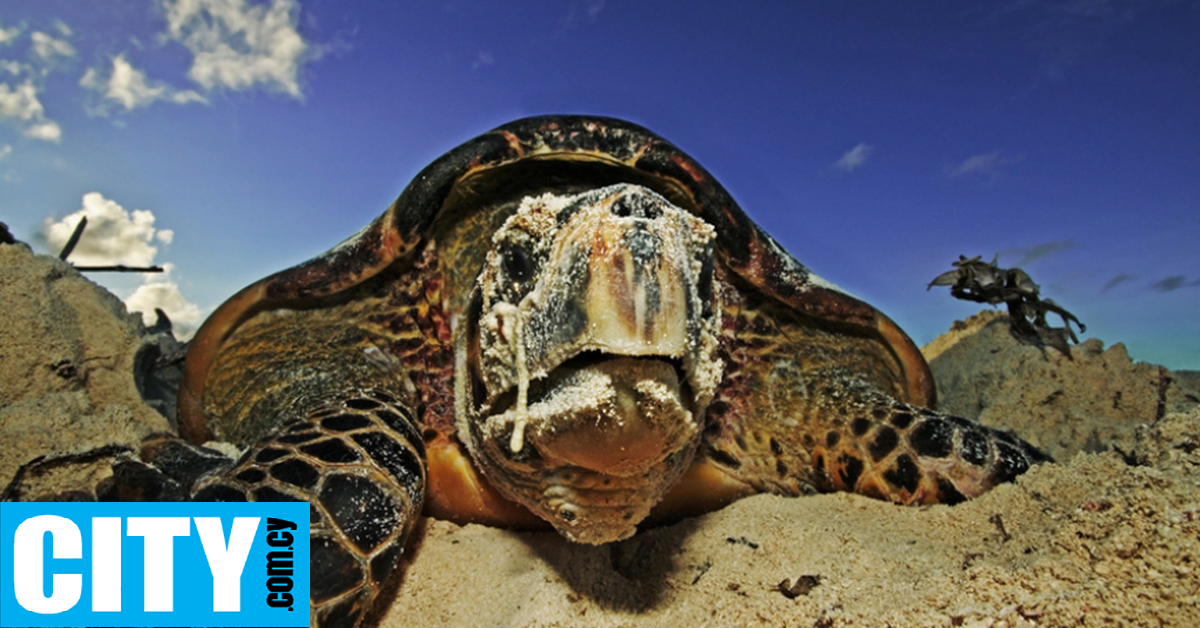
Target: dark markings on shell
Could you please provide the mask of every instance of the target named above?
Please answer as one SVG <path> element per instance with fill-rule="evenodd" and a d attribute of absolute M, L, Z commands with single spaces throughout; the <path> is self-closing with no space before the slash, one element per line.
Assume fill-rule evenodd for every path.
<path fill-rule="evenodd" d="M 961 431 L 960 443 L 961 442 L 959 454 L 963 460 L 973 465 L 982 466 L 987 462 L 990 452 L 989 440 L 984 430 L 977 426 L 972 426 Z"/>
<path fill-rule="evenodd" d="M 1010 443 L 1002 440 L 996 440 L 997 455 L 995 471 L 996 479 L 1001 482 L 1010 482 L 1029 468 L 1029 463 L 1022 450 Z"/>
<path fill-rule="evenodd" d="M 345 401 L 345 405 L 349 408 L 356 410 L 372 410 L 381 406 L 380 402 L 371 399 L 363 398 L 352 398 Z"/>
<path fill-rule="evenodd" d="M 839 456 L 838 461 L 843 468 L 839 470 L 839 477 L 845 488 L 851 489 L 856 485 L 864 467 L 863 462 L 859 459 L 844 453 Z"/>
<path fill-rule="evenodd" d="M 826 443 L 827 447 L 832 448 L 836 446 L 840 440 L 841 435 L 839 431 L 834 430 L 830 430 L 826 436 Z"/>
<path fill-rule="evenodd" d="M 239 480 L 251 484 L 257 484 L 267 477 L 265 472 L 258 468 L 249 468 L 242 471 L 235 476 Z"/>
<path fill-rule="evenodd" d="M 920 478 L 920 471 L 910 456 L 906 454 L 902 454 L 896 457 L 894 467 L 886 471 L 883 475 L 884 479 L 890 484 L 896 487 L 904 489 L 911 493 L 915 491 L 918 485 Z"/>
<path fill-rule="evenodd" d="M 393 571 L 396 565 L 404 545 L 403 540 L 399 540 L 383 550 L 370 561 L 370 576 L 372 581 L 378 586 L 382 585 L 388 578 Z"/>
<path fill-rule="evenodd" d="M 363 416 L 351 414 L 340 414 L 323 419 L 321 422 L 322 427 L 326 429 L 341 432 L 364 428 L 370 425 L 370 421 Z"/>
<path fill-rule="evenodd" d="M 938 458 L 947 457 L 953 450 L 953 428 L 949 422 L 938 418 L 930 418 L 916 426 L 908 436 L 909 443 L 918 456 Z"/>
<path fill-rule="evenodd" d="M 403 486 L 418 486 L 422 477 L 422 464 L 413 451 L 392 439 L 378 433 L 370 432 L 353 435 L 354 439 L 380 467 L 387 470 Z M 419 439 L 413 446 L 424 446 Z"/>
<path fill-rule="evenodd" d="M 859 417 L 853 420 L 851 424 L 851 431 L 856 436 L 863 436 L 871 428 L 871 423 L 867 418 Z"/>
<path fill-rule="evenodd" d="M 327 440 L 306 445 L 301 448 L 302 452 L 329 463 L 346 463 L 361 460 L 360 454 L 339 439 L 332 438 Z"/>
<path fill-rule="evenodd" d="M 899 412 L 891 416 L 890 422 L 895 427 L 902 430 L 907 428 L 910 426 L 914 419 L 913 415 L 908 412 Z"/>
<path fill-rule="evenodd" d="M 400 506 L 377 485 L 367 478 L 344 474 L 335 474 L 326 478 L 318 497 L 321 504 L 329 514 L 335 524 L 362 553 L 369 554 L 392 534 L 401 523 L 399 516 Z"/>
<path fill-rule="evenodd" d="M 959 492 L 952 482 L 944 478 L 938 477 L 937 482 L 940 502 L 949 505 L 959 504 L 967 499 L 961 492 Z"/>
<path fill-rule="evenodd" d="M 783 449 L 780 443 L 773 437 L 769 439 L 769 446 L 772 453 L 777 456 L 781 455 L 783 453 Z"/>
<path fill-rule="evenodd" d="M 270 467 L 270 475 L 277 480 L 305 489 L 309 489 L 315 486 L 320 478 L 320 473 L 309 464 L 299 459 L 292 458 L 276 463 Z"/>
<path fill-rule="evenodd" d="M 307 442 L 319 438 L 320 434 L 313 432 L 315 433 L 297 433 L 287 434 L 280 436 L 275 439 L 277 442 L 289 444 L 295 444 Z"/>
<path fill-rule="evenodd" d="M 405 415 L 387 410 L 378 410 L 373 414 L 387 425 L 394 430 L 400 433 L 402 437 L 416 449 L 419 456 L 425 457 L 425 442 L 418 430 L 414 421 Z"/>
<path fill-rule="evenodd" d="M 267 463 L 278 459 L 289 454 L 286 450 L 268 447 L 261 450 L 255 455 L 255 461 L 261 463 Z"/>
<path fill-rule="evenodd" d="M 875 437 L 868 447 L 868 450 L 873 460 L 880 461 L 894 450 L 900 441 L 895 430 L 885 425 L 880 427 L 876 432 Z"/>
<path fill-rule="evenodd" d="M 374 398 L 384 403 L 391 405 L 395 405 L 398 401 L 390 395 L 381 391 L 373 390 L 371 394 L 372 394 Z"/>
<path fill-rule="evenodd" d="M 364 575 L 358 562 L 338 541 L 321 536 L 312 538 L 310 544 L 310 558 L 311 568 L 310 595 L 313 603 L 319 604 L 345 593 L 362 582 Z"/>

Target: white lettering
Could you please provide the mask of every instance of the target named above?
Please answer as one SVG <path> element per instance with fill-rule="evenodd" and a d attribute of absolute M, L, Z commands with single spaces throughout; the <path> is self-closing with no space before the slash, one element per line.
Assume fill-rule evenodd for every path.
<path fill-rule="evenodd" d="M 213 612 L 240 612 L 240 579 L 260 521 L 260 517 L 234 517 L 229 543 L 226 547 L 222 525 L 219 517 L 196 517 L 194 521 L 213 577 Z"/>
<path fill-rule="evenodd" d="M 174 536 L 190 536 L 190 519 L 186 517 L 129 517 L 127 521 L 127 536 L 144 536 L 144 611 L 149 612 L 171 612 L 173 608 L 173 554 Z"/>
<path fill-rule="evenodd" d="M 92 521 L 92 610 L 98 612 L 119 612 L 121 608 L 121 548 L 122 544 L 121 525 L 121 517 L 94 517 Z"/>
<path fill-rule="evenodd" d="M 54 515 L 40 515 L 28 519 L 19 524 L 14 534 L 14 582 L 15 596 L 19 605 L 32 612 L 42 614 L 56 614 L 69 610 L 80 600 L 82 589 L 82 574 L 53 573 L 51 596 L 45 597 L 43 589 L 44 567 L 43 562 L 44 536 L 48 531 L 51 536 L 51 552 L 54 559 L 82 559 L 82 540 L 80 531 L 74 523 L 66 518 Z"/>

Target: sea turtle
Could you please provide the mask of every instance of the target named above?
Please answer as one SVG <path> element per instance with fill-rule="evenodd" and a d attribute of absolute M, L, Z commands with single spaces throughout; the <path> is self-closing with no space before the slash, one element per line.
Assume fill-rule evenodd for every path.
<path fill-rule="evenodd" d="M 958 502 L 1014 477 L 1048 457 L 1011 434 L 935 412 L 932 374 L 915 345 L 888 317 L 811 273 L 754 224 L 705 169 L 673 145 L 636 124 L 602 117 L 548 116 L 516 120 L 453 149 L 420 172 L 385 214 L 328 252 L 246 287 L 213 313 L 190 344 L 179 402 L 179 430 L 191 444 L 224 439 L 248 448 L 231 467 L 168 438 L 149 443 L 142 455 L 171 470 L 182 492 L 198 500 L 309 500 L 312 505 L 313 626 L 357 626 L 392 573 L 413 521 L 421 515 L 526 529 L 549 525 L 574 542 L 601 544 L 630 537 L 640 524 L 709 511 L 747 494 L 846 490 L 901 503 Z M 126 472 L 117 480 L 145 493 L 139 473 Z"/>

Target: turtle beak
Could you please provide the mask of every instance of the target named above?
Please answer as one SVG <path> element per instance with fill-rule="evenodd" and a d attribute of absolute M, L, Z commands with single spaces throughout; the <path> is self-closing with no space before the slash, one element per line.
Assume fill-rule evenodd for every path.
<path fill-rule="evenodd" d="M 582 340 L 591 349 L 617 355 L 657 355 L 683 359 L 689 348 L 689 330 L 697 327 L 689 321 L 689 285 L 694 283 L 688 258 L 664 260 L 666 256 L 686 256 L 687 242 L 679 242 L 687 236 L 652 223 L 661 213 L 643 200 L 632 201 L 626 195 L 610 199 L 609 208 L 614 217 L 567 232 L 561 243 L 568 251 L 561 259 L 568 260 L 581 256 L 586 258 L 589 279 L 585 282 L 572 282 L 569 273 L 557 273 L 557 284 L 551 287 L 552 293 L 570 296 L 582 303 L 589 325 Z"/>

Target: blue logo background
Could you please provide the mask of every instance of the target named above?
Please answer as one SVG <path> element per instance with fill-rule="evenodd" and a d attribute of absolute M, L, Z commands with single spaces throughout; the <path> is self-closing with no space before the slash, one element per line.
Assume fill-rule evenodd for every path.
<path fill-rule="evenodd" d="M 199 503 L 40 503 L 0 503 L 0 626 L 309 626 L 309 538 L 310 506 L 302 502 Z M 144 536 L 128 536 L 128 517 L 220 517 L 225 543 L 229 544 L 234 517 L 259 517 L 254 539 L 240 577 L 240 612 L 213 612 L 213 578 L 194 519 L 189 522 L 189 535 L 173 538 L 173 610 L 169 612 L 145 612 L 144 607 Z M 43 534 L 43 594 L 49 597 L 54 574 L 83 574 L 82 591 L 78 602 L 71 609 L 55 614 L 32 613 L 17 602 L 15 580 L 31 577 L 15 571 L 13 551 L 17 526 L 38 515 L 56 515 L 69 519 L 78 527 L 82 543 L 82 559 L 53 559 L 50 533 Z M 117 612 L 92 612 L 92 517 L 121 517 L 121 610 Z M 267 605 L 267 552 L 292 551 L 292 607 L 276 608 Z M 272 547 L 267 543 L 268 521 L 271 517 L 296 523 L 296 530 L 287 530 L 295 539 L 289 547 Z"/>

